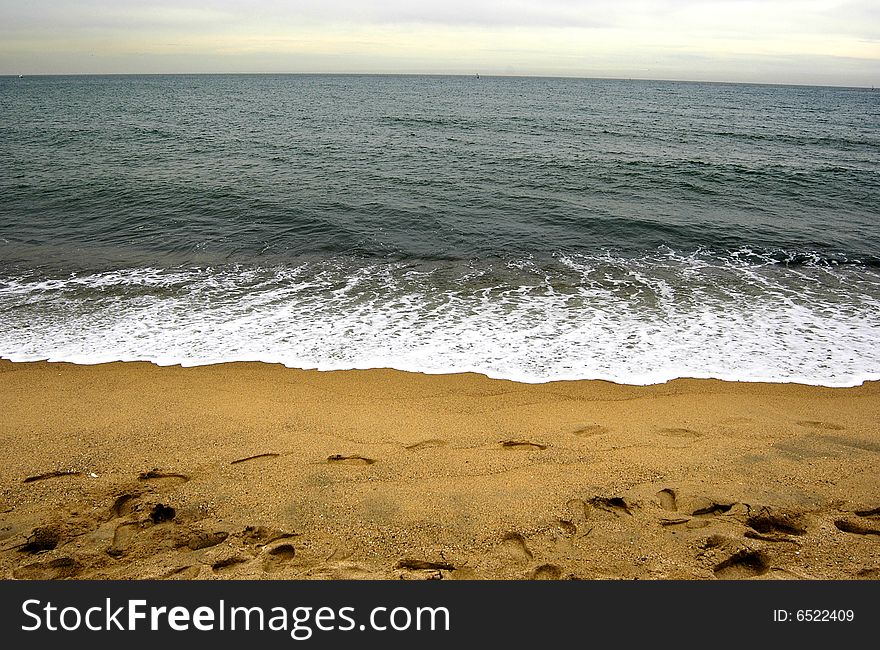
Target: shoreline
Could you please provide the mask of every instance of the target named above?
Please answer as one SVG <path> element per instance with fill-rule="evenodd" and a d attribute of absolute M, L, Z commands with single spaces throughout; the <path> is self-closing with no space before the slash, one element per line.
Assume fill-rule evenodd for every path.
<path fill-rule="evenodd" d="M 263 362 L 233 362 L 187 367 L 123 361 L 92 365 L 0 360 L 0 397 L 7 406 L 0 430 L 6 452 L 0 486 L 0 570 L 3 578 L 685 578 L 796 578 L 847 579 L 880 577 L 877 480 L 880 470 L 880 381 L 849 387 L 691 379 L 641 386 L 598 380 L 566 380 L 532 384 L 474 374 L 426 374 L 387 369 L 326 371 L 293 369 Z"/>
<path fill-rule="evenodd" d="M 167 363 L 149 359 L 110 359 L 94 361 L 75 361 L 64 359 L 50 359 L 46 358 L 18 360 L 0 354 L 0 364 L 26 365 L 39 363 L 91 367 L 118 364 L 146 364 L 159 368 L 176 368 L 180 369 L 240 365 L 254 365 L 279 368 L 294 371 L 323 373 L 385 371 L 427 376 L 464 376 L 473 375 L 496 381 L 504 381 L 526 385 L 539 385 L 560 383 L 599 382 L 624 387 L 642 387 L 661 386 L 677 381 L 715 381 L 727 384 L 792 385 L 822 388 L 852 388 L 874 383 L 880 383 L 880 373 L 866 373 L 853 382 L 835 383 L 812 382 L 803 377 L 784 379 L 739 377 L 735 378 L 712 375 L 670 375 L 665 379 L 643 383 L 633 383 L 605 377 L 567 377 L 544 379 L 531 379 L 503 377 L 478 369 L 448 370 L 430 370 L 391 366 L 344 367 L 294 366 L 281 361 L 254 359 L 207 360 L 199 359 L 186 361 L 174 360 Z"/>

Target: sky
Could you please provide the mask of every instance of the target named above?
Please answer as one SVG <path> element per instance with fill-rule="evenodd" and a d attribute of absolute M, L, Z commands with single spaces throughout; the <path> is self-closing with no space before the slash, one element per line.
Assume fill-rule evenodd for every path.
<path fill-rule="evenodd" d="M 483 74 L 670 79 L 861 86 L 880 86 L 880 0 L 316 0 L 0 0 L 0 74 L 280 72 Z"/>

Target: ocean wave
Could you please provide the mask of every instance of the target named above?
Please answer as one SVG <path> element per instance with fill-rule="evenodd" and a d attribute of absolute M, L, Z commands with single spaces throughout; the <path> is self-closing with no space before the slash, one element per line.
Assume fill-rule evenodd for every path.
<path fill-rule="evenodd" d="M 42 359 L 90 364 L 123 359 L 187 365 L 249 360 L 325 370 L 386 367 L 429 373 L 472 372 L 525 382 L 598 378 L 628 384 L 652 384 L 683 377 L 846 386 L 880 378 L 880 276 L 875 267 L 830 260 L 824 255 L 742 249 L 721 255 L 704 250 L 687 253 L 660 248 L 642 257 L 561 253 L 549 258 L 528 257 L 458 261 L 379 261 L 343 257 L 276 266 L 145 267 L 45 277 L 38 273 L 0 272 L 0 357 L 19 361 Z"/>

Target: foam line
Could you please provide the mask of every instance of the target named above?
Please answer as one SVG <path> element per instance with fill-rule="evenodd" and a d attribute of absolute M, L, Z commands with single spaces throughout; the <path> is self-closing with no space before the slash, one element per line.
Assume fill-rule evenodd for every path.
<path fill-rule="evenodd" d="M 635 385 L 656 384 L 683 377 L 851 386 L 880 378 L 880 274 L 877 269 L 853 265 L 804 264 L 793 266 L 736 255 L 681 255 L 668 251 L 639 259 L 561 255 L 549 262 L 518 260 L 480 264 L 421 265 L 330 260 L 286 267 L 140 268 L 55 278 L 0 276 L 0 357 L 16 361 L 47 360 L 89 364 L 126 359 L 189 366 L 234 361 L 256 361 L 323 370 L 389 368 L 426 373 L 477 372 L 491 377 L 533 383 L 557 380 L 599 379 Z"/>

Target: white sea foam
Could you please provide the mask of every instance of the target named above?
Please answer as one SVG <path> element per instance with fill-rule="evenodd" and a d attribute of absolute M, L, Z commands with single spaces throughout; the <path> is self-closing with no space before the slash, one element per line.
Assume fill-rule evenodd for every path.
<path fill-rule="evenodd" d="M 750 255 L 715 258 L 705 255 L 683 256 L 668 252 L 639 260 L 600 256 L 559 256 L 548 265 L 520 259 L 503 264 L 420 265 L 327 262 L 275 268 L 133 269 L 57 278 L 0 277 L 0 357 L 18 361 L 45 359 L 89 364 L 118 360 L 139 360 L 188 366 L 231 361 L 258 361 L 325 370 L 386 367 L 429 373 L 473 372 L 524 382 L 600 378 L 626 384 L 654 384 L 681 377 L 849 386 L 880 378 L 880 277 L 875 270 L 853 265 L 782 265 Z"/>

